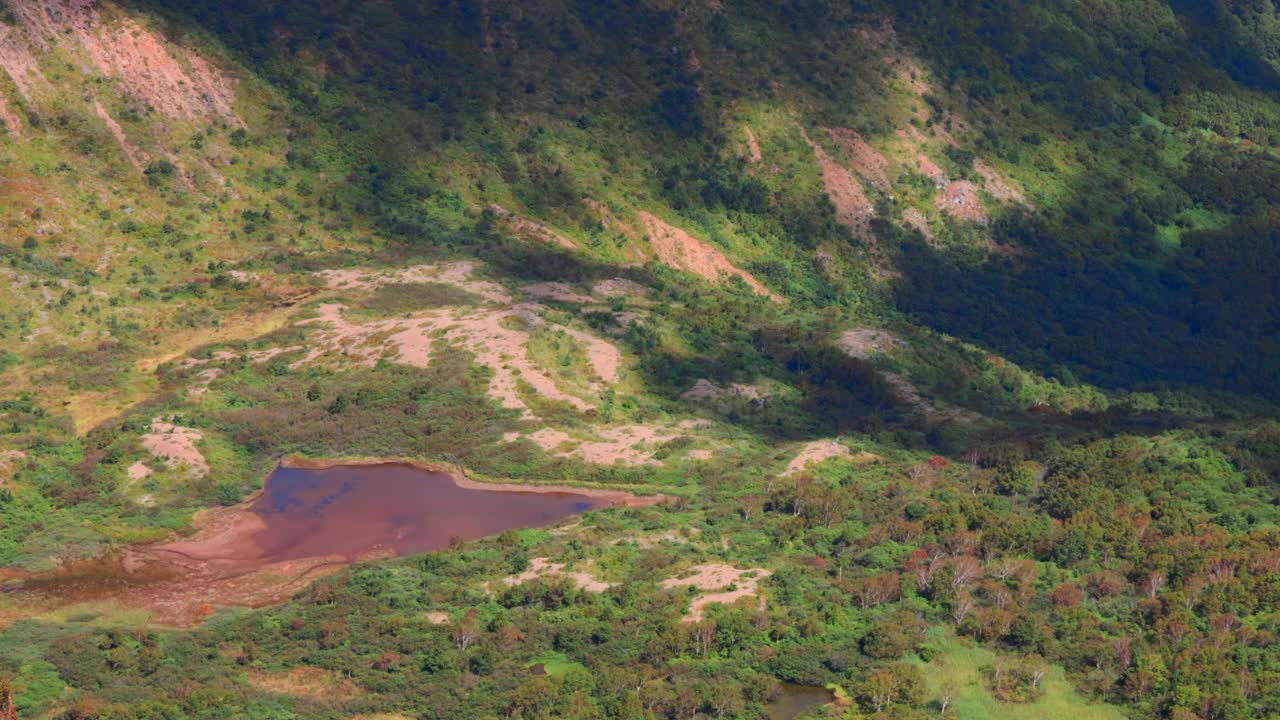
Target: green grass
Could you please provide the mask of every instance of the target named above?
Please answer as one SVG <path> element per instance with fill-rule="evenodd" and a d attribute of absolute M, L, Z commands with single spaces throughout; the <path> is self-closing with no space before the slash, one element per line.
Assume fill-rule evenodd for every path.
<path fill-rule="evenodd" d="M 1087 699 L 1073 687 L 1060 666 L 1053 666 L 1042 683 L 1044 694 L 1035 702 L 1024 704 L 1002 703 L 995 698 L 986 687 L 980 668 L 996 662 L 997 654 L 989 650 L 971 645 L 951 634 L 935 629 L 931 634 L 930 642 L 942 651 L 931 662 L 915 661 L 924 673 L 930 697 L 936 702 L 944 685 L 950 684 L 958 690 L 949 709 L 960 720 L 1122 720 L 1125 716 L 1116 708 Z"/>

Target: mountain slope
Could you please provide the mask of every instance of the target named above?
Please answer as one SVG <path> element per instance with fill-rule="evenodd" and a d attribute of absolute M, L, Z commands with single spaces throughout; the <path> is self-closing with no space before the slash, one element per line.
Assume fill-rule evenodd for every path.
<path fill-rule="evenodd" d="M 0 18 L 1 218 L 0 577 L 0 679 L 14 678 L 22 717 L 762 717 L 780 682 L 837 686 L 852 696 L 833 712 L 933 716 L 944 697 L 1009 713 L 1080 712 L 1157 717 L 1262 717 L 1279 712 L 1274 651 L 1277 538 L 1277 332 L 1275 13 L 1268 3 L 932 2 L 195 2 L 7 0 Z M 426 556 L 324 567 L 313 582 L 263 573 L 231 582 L 59 596 L 41 584 L 124 576 L 137 545 L 209 528 L 220 504 L 232 518 L 282 455 L 405 458 L 460 468 L 481 478 L 633 490 L 667 497 L 661 506 L 590 512 L 579 525 L 509 533 Z M 943 678 L 978 679 L 951 694 Z"/>

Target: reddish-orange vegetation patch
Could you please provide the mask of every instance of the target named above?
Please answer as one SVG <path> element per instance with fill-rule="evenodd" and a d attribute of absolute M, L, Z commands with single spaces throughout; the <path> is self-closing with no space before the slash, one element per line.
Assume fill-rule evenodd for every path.
<path fill-rule="evenodd" d="M 667 579 L 662 582 L 662 587 L 668 589 L 686 587 L 693 587 L 706 592 L 697 597 L 691 602 L 689 612 L 682 618 L 682 622 L 696 622 L 703 619 L 706 606 L 714 603 L 731 604 L 742 598 L 759 596 L 759 583 L 773 573 L 769 570 L 761 568 L 743 570 L 727 565 L 717 564 L 707 564 L 692 568 L 689 575 Z M 760 596 L 760 608 L 764 606 L 764 598 Z"/>
<path fill-rule="evenodd" d="M 720 282 L 726 275 L 740 277 L 756 294 L 766 296 L 776 301 L 781 299 L 748 273 L 732 264 L 721 252 L 707 243 L 694 237 L 687 232 L 671 225 L 650 213 L 642 211 L 641 215 L 652 246 L 659 259 L 670 266 L 693 273 L 714 282 Z"/>
<path fill-rule="evenodd" d="M 839 222 L 852 230 L 856 236 L 866 239 L 871 237 L 870 222 L 874 215 L 874 208 L 859 180 L 848 170 L 842 166 L 819 145 L 813 142 L 802 129 L 801 132 L 813 151 L 821 171 L 825 190 L 836 210 L 836 217 Z"/>
<path fill-rule="evenodd" d="M 861 135 L 852 129 L 844 128 L 824 128 L 833 140 L 848 154 L 854 170 L 868 180 L 879 190 L 887 191 L 891 188 L 887 172 L 888 168 L 888 161 L 883 154 L 871 147 Z"/>
<path fill-rule="evenodd" d="M 987 220 L 986 215 L 981 203 L 979 187 L 975 183 L 965 180 L 950 182 L 935 198 L 935 204 L 943 211 L 960 219 L 981 223 Z"/>

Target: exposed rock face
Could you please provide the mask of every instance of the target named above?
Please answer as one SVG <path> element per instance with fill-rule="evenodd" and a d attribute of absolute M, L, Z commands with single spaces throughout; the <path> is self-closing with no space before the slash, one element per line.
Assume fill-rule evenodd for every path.
<path fill-rule="evenodd" d="M 774 300 L 781 299 L 750 274 L 734 265 L 720 251 L 703 241 L 647 212 L 640 212 L 654 252 L 662 262 L 673 267 L 693 273 L 714 282 L 719 282 L 726 276 L 740 277 L 757 294 L 767 296 Z"/>
<path fill-rule="evenodd" d="M 19 28 L 7 28 L 0 37 L 0 64 L 28 102 L 52 86 L 40 70 L 35 54 L 56 49 L 87 62 L 88 66 L 117 82 L 125 95 L 169 118 L 192 121 L 219 119 L 238 125 L 244 125 L 235 111 L 234 82 L 223 72 L 192 51 L 172 44 L 156 33 L 92 0 L 10 0 L 9 4 L 19 21 Z"/>

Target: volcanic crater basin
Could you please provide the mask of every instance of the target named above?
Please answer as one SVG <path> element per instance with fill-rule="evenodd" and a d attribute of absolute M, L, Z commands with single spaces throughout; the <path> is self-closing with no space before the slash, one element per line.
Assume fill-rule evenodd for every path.
<path fill-rule="evenodd" d="M 480 483 L 453 472 L 399 462 L 321 462 L 292 459 L 281 463 L 268 477 L 262 492 L 243 505 L 206 511 L 197 519 L 198 532 L 181 541 L 128 547 L 90 560 L 69 562 L 56 572 L 39 575 L 13 574 L 0 588 L 0 628 L 17 618 L 80 605 L 91 611 L 124 608 L 148 610 L 152 623 L 181 626 L 196 625 L 221 606 L 259 607 L 283 601 L 319 578 L 358 561 L 441 550 L 458 541 L 474 540 L 513 529 L 545 526 L 584 512 L 605 507 L 644 505 L 659 502 L 662 496 L 641 497 L 621 491 L 555 486 Z"/>

